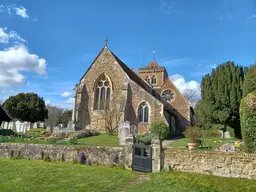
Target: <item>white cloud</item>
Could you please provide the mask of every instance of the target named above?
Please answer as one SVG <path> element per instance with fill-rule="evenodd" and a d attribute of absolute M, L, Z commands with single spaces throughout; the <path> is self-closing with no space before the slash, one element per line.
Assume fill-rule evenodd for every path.
<path fill-rule="evenodd" d="M 0 5 L 0 12 L 3 12 L 4 10 L 4 5 Z"/>
<path fill-rule="evenodd" d="M 14 10 L 16 10 L 16 14 L 24 18 L 29 18 L 29 16 L 27 12 L 26 8 L 25 8 L 22 6 L 18 7 L 14 7 Z"/>
<path fill-rule="evenodd" d="M 66 103 L 73 104 L 75 100 L 75 98 L 70 97 L 69 99 L 64 102 Z"/>
<path fill-rule="evenodd" d="M 48 101 L 47 99 L 45 102 L 46 105 L 49 105 L 50 103 L 49 99 Z"/>
<path fill-rule="evenodd" d="M 26 40 L 20 37 L 16 31 L 11 31 L 8 33 L 7 34 L 7 29 L 6 27 L 4 28 L 0 28 L 0 43 L 5 43 L 5 44 L 9 43 L 10 40 L 15 41 L 22 42 L 22 43 L 26 42 Z"/>
<path fill-rule="evenodd" d="M 186 82 L 185 78 L 182 76 L 178 74 L 173 74 L 175 75 L 170 76 L 170 80 L 171 78 L 172 80 L 175 85 L 179 90 L 181 93 L 186 89 L 191 89 L 196 91 L 196 98 L 200 98 L 201 92 L 200 83 L 196 82 L 197 81 L 192 81 Z"/>
<path fill-rule="evenodd" d="M 17 15 L 27 19 L 29 18 L 29 16 L 25 7 L 21 6 L 19 6 L 19 7 L 13 4 L 9 5 L 5 5 L 7 6 L 1 5 L 0 6 L 0 12 L 6 12 L 10 15 L 12 15 L 12 12 L 15 12 L 16 14 Z"/>
<path fill-rule="evenodd" d="M 6 28 L 0 28 L 0 43 L 8 43 L 9 41 L 9 34 L 8 34 L 5 32 Z"/>
<path fill-rule="evenodd" d="M 64 92 L 60 95 L 63 97 L 69 97 L 73 94 L 70 92 Z"/>
<path fill-rule="evenodd" d="M 0 52 L 0 88 L 13 87 L 17 85 L 26 83 L 26 79 L 24 75 L 21 74 L 21 72 L 34 72 L 40 75 L 44 75 L 46 72 L 46 60 L 43 58 L 39 58 L 39 56 L 34 54 L 29 53 L 27 48 L 22 44 L 18 45 L 13 46 L 15 47 L 10 47 L 1 51 Z"/>

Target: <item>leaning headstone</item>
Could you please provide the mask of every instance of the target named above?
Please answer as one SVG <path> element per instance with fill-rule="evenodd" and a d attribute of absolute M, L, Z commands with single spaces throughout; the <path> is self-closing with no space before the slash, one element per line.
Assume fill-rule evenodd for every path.
<path fill-rule="evenodd" d="M 52 133 L 52 127 L 51 126 L 47 126 L 46 129 L 46 131 Z"/>
<path fill-rule="evenodd" d="M 218 130 L 218 132 L 221 138 L 225 137 L 224 136 L 223 130 Z"/>
<path fill-rule="evenodd" d="M 33 127 L 34 128 L 38 128 L 37 122 L 34 122 Z"/>
<path fill-rule="evenodd" d="M 230 138 L 230 132 L 226 131 L 224 133 L 224 138 Z"/>

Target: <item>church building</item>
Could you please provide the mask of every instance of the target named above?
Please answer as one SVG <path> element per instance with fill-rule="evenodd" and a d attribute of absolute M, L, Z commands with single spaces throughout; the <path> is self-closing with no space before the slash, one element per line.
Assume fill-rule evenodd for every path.
<path fill-rule="evenodd" d="M 100 111 L 109 109 L 115 97 L 115 102 L 125 101 L 120 109 L 122 113 L 120 121 L 129 121 L 131 125 L 136 125 L 139 132 L 146 132 L 151 123 L 158 120 L 163 121 L 169 126 L 172 135 L 180 135 L 185 129 L 185 127 L 191 125 L 192 115 L 192 111 L 190 105 L 177 88 L 169 77 L 165 67 L 161 66 L 154 60 L 144 68 L 139 68 L 138 71 L 131 69 L 118 58 L 106 45 L 103 48 L 82 77 L 79 82 L 75 87 L 75 99 L 73 119 L 77 129 L 82 129 L 86 128 L 95 129 L 101 131 L 105 131 L 105 121 Z"/>

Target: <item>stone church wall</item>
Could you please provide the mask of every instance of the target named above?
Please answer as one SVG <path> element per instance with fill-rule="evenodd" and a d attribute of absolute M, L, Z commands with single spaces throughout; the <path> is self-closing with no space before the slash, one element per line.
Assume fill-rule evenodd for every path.
<path fill-rule="evenodd" d="M 157 120 L 165 120 L 165 118 L 163 114 L 163 104 L 135 83 L 134 82 L 130 82 L 128 90 L 128 94 L 127 103 L 129 104 L 129 108 L 130 110 L 126 112 L 128 113 L 125 119 L 129 121 L 133 124 L 137 125 L 138 127 L 139 132 L 143 132 L 146 131 L 150 123 Z M 139 105 L 144 101 L 148 104 L 149 110 L 149 122 L 147 123 L 139 123 L 138 120 L 138 109 Z"/>
<path fill-rule="evenodd" d="M 76 110 L 78 122 L 76 123 L 76 127 L 83 129 L 90 125 L 91 129 L 104 130 L 104 120 L 99 112 L 93 110 L 94 93 L 94 89 L 96 81 L 97 81 L 98 77 L 104 73 L 110 78 L 112 85 L 112 90 L 117 99 L 121 99 L 124 82 L 127 76 L 121 68 L 115 59 L 108 50 L 106 47 L 96 60 L 87 73 L 83 78 L 83 83 L 84 85 L 81 94 L 77 94 L 76 99 L 77 105 Z"/>

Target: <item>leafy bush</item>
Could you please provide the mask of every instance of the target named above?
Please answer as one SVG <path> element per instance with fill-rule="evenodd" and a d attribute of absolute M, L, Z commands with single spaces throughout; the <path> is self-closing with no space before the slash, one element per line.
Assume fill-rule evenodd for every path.
<path fill-rule="evenodd" d="M 0 135 L 7 136 L 16 135 L 16 134 L 13 130 L 9 129 L 0 129 Z"/>
<path fill-rule="evenodd" d="M 240 107 L 240 113 L 241 125 L 242 137 L 244 141 L 244 150 L 247 152 L 252 153 L 256 153 L 256 91 L 255 91 L 251 93 L 250 93 L 242 99 Z"/>
<path fill-rule="evenodd" d="M 151 143 L 151 139 L 152 141 L 153 135 L 151 134 L 147 134 L 145 135 L 137 135 L 136 138 L 135 138 L 138 143 L 144 143 L 146 145 L 150 145 Z"/>
<path fill-rule="evenodd" d="M 161 141 L 162 140 L 167 139 L 169 135 L 169 129 L 167 125 L 162 121 L 156 121 L 152 123 L 151 126 L 151 130 L 152 134 L 157 135 Z"/>
<path fill-rule="evenodd" d="M 185 137 L 188 138 L 188 142 L 193 143 L 200 143 L 201 139 L 202 135 L 203 137 L 203 133 L 202 129 L 201 129 L 197 127 L 188 127 L 185 132 Z"/>
<path fill-rule="evenodd" d="M 87 137 L 100 135 L 101 134 L 97 131 L 93 130 L 83 130 L 81 131 L 77 131 L 70 134 L 69 137 L 72 138 L 78 139 L 81 138 L 85 138 Z"/>
<path fill-rule="evenodd" d="M 216 137 L 220 136 L 220 132 L 219 134 L 218 129 L 212 128 L 209 129 L 201 130 L 202 132 L 202 136 L 212 137 Z"/>

